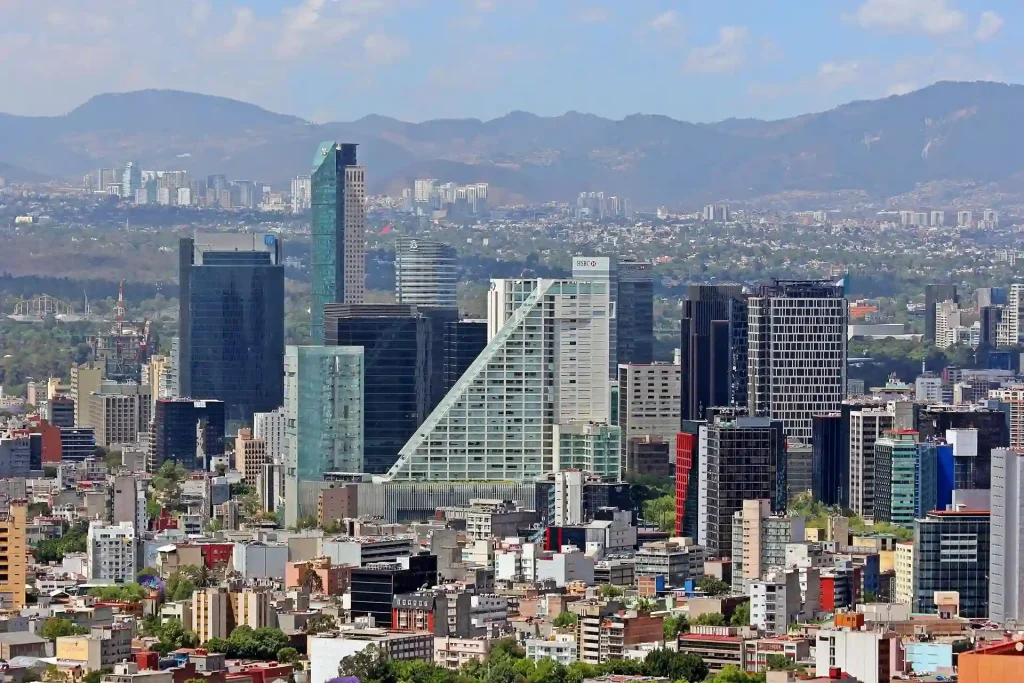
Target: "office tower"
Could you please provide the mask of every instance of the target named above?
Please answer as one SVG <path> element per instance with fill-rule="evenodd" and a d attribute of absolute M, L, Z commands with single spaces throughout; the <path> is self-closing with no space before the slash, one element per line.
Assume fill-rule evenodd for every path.
<path fill-rule="evenodd" d="M 555 424 L 553 439 L 555 446 L 552 469 L 556 471 L 570 469 L 577 469 L 596 474 L 609 481 L 618 481 L 622 478 L 624 453 L 621 443 L 621 432 L 618 426 L 600 423 L 576 422 Z"/>
<path fill-rule="evenodd" d="M 617 264 L 617 279 L 616 328 L 617 351 L 616 356 L 617 364 L 639 364 L 652 363 L 654 359 L 654 301 L 653 264 L 648 261 L 639 261 L 634 257 L 620 258 Z"/>
<path fill-rule="evenodd" d="M 849 464 L 842 441 L 842 424 L 843 416 L 841 412 L 833 412 L 812 415 L 812 494 L 815 499 L 827 505 L 842 505 L 846 495 L 849 472 L 848 468 Z"/>
<path fill-rule="evenodd" d="M 915 472 L 915 517 L 923 517 L 927 512 L 935 510 L 944 510 L 951 504 L 954 487 L 954 446 L 939 440 L 917 444 L 917 462 Z"/>
<path fill-rule="evenodd" d="M 443 363 L 444 391 L 448 392 L 469 368 L 487 345 L 487 320 L 465 319 L 445 323 L 444 334 L 444 359 Z"/>
<path fill-rule="evenodd" d="M 248 484 L 255 485 L 262 470 L 262 466 L 268 462 L 267 445 L 265 440 L 253 437 L 252 430 L 244 428 L 238 431 L 235 440 L 235 470 L 239 472 Z"/>
<path fill-rule="evenodd" d="M 325 342 L 328 346 L 363 347 L 365 393 L 363 405 L 364 436 L 363 459 L 364 471 L 375 474 L 386 474 L 398 457 L 400 449 L 412 436 L 444 395 L 444 325 L 456 320 L 455 309 L 418 308 L 406 305 L 373 305 L 329 304 L 325 310 Z"/>
<path fill-rule="evenodd" d="M 676 437 L 675 469 L 676 515 L 676 535 L 696 539 L 698 535 L 699 502 L 701 497 L 699 489 L 702 458 L 706 456 L 707 434 L 705 421 L 682 420 L 681 430 Z"/>
<path fill-rule="evenodd" d="M 992 305 L 985 305 L 978 308 L 979 326 L 978 349 L 991 350 L 997 346 L 998 334 L 999 326 L 1002 320 L 1003 310 L 1001 307 Z"/>
<path fill-rule="evenodd" d="M 330 303 L 360 304 L 364 301 L 366 268 L 365 259 L 365 167 L 357 165 L 356 144 L 326 141 L 320 144 L 314 157 L 311 181 L 311 277 L 312 291 L 311 314 L 311 336 L 313 344 L 322 344 L 324 339 L 324 307 Z"/>
<path fill-rule="evenodd" d="M 925 288 L 925 332 L 924 341 L 934 343 L 936 339 L 936 317 L 937 305 L 946 301 L 959 302 L 955 284 L 928 284 Z"/>
<path fill-rule="evenodd" d="M 875 488 L 875 471 L 874 448 L 875 442 L 884 436 L 885 432 L 894 428 L 895 413 L 887 408 L 869 408 L 865 407 L 850 413 L 849 478 L 850 486 L 849 500 L 850 508 L 856 513 L 867 518 L 872 518 Z"/>
<path fill-rule="evenodd" d="M 786 485 L 787 489 L 786 502 L 793 502 L 798 496 L 811 494 L 813 484 L 813 451 L 810 443 L 794 442 L 787 445 L 786 464 Z"/>
<path fill-rule="evenodd" d="M 11 501 L 6 515 L 0 517 L 0 566 L 6 567 L 6 571 L 0 572 L 0 605 L 5 609 L 23 609 L 26 603 L 27 544 L 26 539 L 27 515 L 27 501 L 23 499 Z"/>
<path fill-rule="evenodd" d="M 122 197 L 130 200 L 135 197 L 137 189 L 138 191 L 142 185 L 141 176 L 141 171 L 135 162 L 129 161 L 124 167 L 122 179 Z"/>
<path fill-rule="evenodd" d="M 139 433 L 148 429 L 152 415 L 153 403 L 151 386 L 128 383 L 118 383 L 102 381 L 97 392 L 92 393 L 85 399 L 89 404 L 88 416 L 92 423 L 81 425 L 94 427 L 97 443 L 107 449 L 116 444 L 131 444 L 137 442 Z"/>
<path fill-rule="evenodd" d="M 611 264 L 607 258 L 598 258 L 589 277 L 576 276 L 567 280 L 493 280 L 489 294 L 488 329 L 492 333 L 486 348 L 405 445 L 389 476 L 396 480 L 526 481 L 553 470 L 559 456 L 556 426 L 577 422 L 609 425 L 611 421 L 609 362 L 611 327 Z"/>
<path fill-rule="evenodd" d="M 309 175 L 300 175 L 293 178 L 291 184 L 291 204 L 292 212 L 298 214 L 310 209 L 311 189 L 311 179 Z"/>
<path fill-rule="evenodd" d="M 657 436 L 667 443 L 674 443 L 680 424 L 680 366 L 668 363 L 620 364 L 618 378 L 619 390 L 618 413 L 618 424 L 622 433 L 623 453 L 630 439 L 645 436 Z M 674 462 L 674 452 L 670 458 Z"/>
<path fill-rule="evenodd" d="M 153 428 L 152 459 L 148 469 L 154 473 L 166 460 L 178 461 L 188 470 L 207 469 L 211 458 L 221 456 L 224 452 L 225 422 L 225 403 L 215 400 L 159 399 L 156 403 Z"/>
<path fill-rule="evenodd" d="M 844 297 L 842 284 L 833 284 L 826 281 L 776 281 L 748 300 L 748 367 L 749 381 L 748 410 L 750 414 L 782 420 L 789 438 L 809 443 L 812 436 L 811 416 L 816 413 L 836 411 L 845 396 L 847 355 L 847 301 Z"/>
<path fill-rule="evenodd" d="M 417 203 L 430 203 L 432 198 L 436 193 L 436 188 L 439 182 L 435 179 L 429 178 L 423 179 L 414 179 L 414 201 Z"/>
<path fill-rule="evenodd" d="M 955 489 L 990 489 L 991 454 L 993 449 L 1011 447 L 1011 430 L 1007 412 L 984 406 L 973 405 L 969 406 L 929 406 L 921 408 L 917 427 L 922 442 L 939 439 L 943 439 L 954 445 Z M 977 430 L 973 440 L 967 435 L 966 430 Z M 955 430 L 959 435 L 949 434 Z"/>
<path fill-rule="evenodd" d="M 989 390 L 989 397 L 1009 407 L 1009 447 L 1015 449 L 1024 449 L 1024 384 L 1016 384 L 998 389 Z"/>
<path fill-rule="evenodd" d="M 617 315 L 618 309 L 617 262 L 604 257 L 598 258 L 574 257 L 572 268 L 572 278 L 577 279 L 607 279 L 609 283 L 608 292 L 610 299 L 609 313 L 608 338 L 609 377 L 614 380 L 618 375 L 618 326 Z M 512 310 L 506 305 L 502 313 L 501 319 L 506 319 L 512 314 Z M 495 294 L 492 289 L 489 301 L 489 317 Z"/>
<path fill-rule="evenodd" d="M 355 473 L 364 471 L 364 386 L 367 400 L 378 389 L 387 393 L 387 386 L 373 387 L 364 383 L 365 361 L 374 351 L 374 347 L 346 346 L 288 346 L 286 351 L 283 460 L 285 468 L 286 522 L 291 525 L 300 519 L 315 515 L 319 491 L 325 486 L 325 474 L 335 472 Z"/>
<path fill-rule="evenodd" d="M 874 442 L 874 460 L 875 470 L 874 479 L 873 520 L 881 522 L 886 522 L 904 526 L 912 525 L 917 509 L 918 433 L 912 430 L 887 430 L 882 437 Z"/>
<path fill-rule="evenodd" d="M 1002 625 L 1010 621 L 1019 622 L 1024 616 L 1024 596 L 1020 579 L 1024 549 L 1024 519 L 1021 514 L 1024 509 L 1024 454 L 1007 449 L 995 449 L 992 454 L 992 486 L 990 496 L 991 518 L 990 573 L 989 609 L 988 618 L 995 623 Z"/>
<path fill-rule="evenodd" d="M 104 368 L 90 364 L 80 365 L 71 367 L 71 388 L 70 392 L 71 398 L 74 403 L 74 426 L 92 426 L 93 422 L 89 413 L 88 397 L 93 393 L 98 391 L 104 377 Z"/>
<path fill-rule="evenodd" d="M 253 436 L 258 439 L 262 439 L 267 445 L 267 460 L 272 463 L 282 463 L 284 428 L 284 408 L 280 407 L 272 411 L 254 414 Z"/>
<path fill-rule="evenodd" d="M 742 502 L 741 509 L 733 514 L 731 534 L 732 586 L 733 593 L 744 593 L 747 584 L 760 578 L 768 570 L 786 566 L 786 544 L 791 543 L 802 543 L 805 539 L 805 521 L 803 517 L 773 516 L 769 499 L 747 499 Z"/>
<path fill-rule="evenodd" d="M 958 592 L 959 596 L 958 617 L 976 619 L 988 617 L 990 542 L 990 515 L 989 511 L 959 510 L 955 511 L 932 511 L 914 523 L 913 577 L 914 593 L 912 612 L 933 614 L 937 612 L 936 593 Z"/>
<path fill-rule="evenodd" d="M 112 583 L 122 583 L 134 581 L 138 573 L 138 565 L 135 527 L 133 522 L 124 522 L 109 525 L 95 520 L 90 523 L 87 538 L 87 550 L 88 578 L 93 581 Z"/>
<path fill-rule="evenodd" d="M 352 569 L 350 582 L 351 604 L 351 617 L 373 616 L 378 627 L 390 628 L 393 624 L 392 620 L 394 596 L 418 591 L 426 587 L 434 587 L 437 583 L 437 556 L 420 554 L 407 557 L 401 557 L 392 563 L 379 563 Z"/>
<path fill-rule="evenodd" d="M 180 243 L 179 394 L 188 398 L 221 400 L 225 403 L 228 421 L 233 425 L 252 424 L 253 413 L 273 410 L 283 403 L 284 312 L 284 274 L 282 243 L 274 234 L 197 233 L 193 239 L 183 238 Z"/>
<path fill-rule="evenodd" d="M 80 462 L 95 456 L 96 446 L 95 434 L 92 427 L 73 427 L 71 428 L 60 428 L 60 454 L 58 462 Z M 53 460 L 47 460 L 44 457 L 44 461 L 53 462 Z"/>
<path fill-rule="evenodd" d="M 724 285 L 712 286 L 698 285 L 688 287 L 682 305 L 681 328 L 681 419 L 696 420 L 704 418 L 706 408 L 714 406 L 747 406 L 747 337 L 748 315 L 746 302 L 740 286 Z"/>
<path fill-rule="evenodd" d="M 697 541 L 706 547 L 710 557 L 729 557 L 732 551 L 732 525 L 734 512 L 742 510 L 744 500 L 769 499 L 773 511 L 785 510 L 786 480 L 785 468 L 786 440 L 782 423 L 761 417 L 741 417 L 733 420 L 721 420 L 707 426 L 707 451 L 700 475 L 702 489 L 706 488 L 706 533 Z"/>
<path fill-rule="evenodd" d="M 401 304 L 436 307 L 457 308 L 458 259 L 455 248 L 438 241 L 400 236 L 396 242 L 395 277 L 396 302 Z"/>

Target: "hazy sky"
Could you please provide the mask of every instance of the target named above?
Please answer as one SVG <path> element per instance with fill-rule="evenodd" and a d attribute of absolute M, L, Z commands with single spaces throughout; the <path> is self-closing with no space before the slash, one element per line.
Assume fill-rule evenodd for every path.
<path fill-rule="evenodd" d="M 232 97 L 316 121 L 349 120 L 374 112 L 413 121 L 441 117 L 491 118 L 519 109 L 552 116 L 573 109 L 616 118 L 642 111 L 702 122 L 735 116 L 774 118 L 823 109 L 848 101 L 908 91 L 942 79 L 1022 81 L 1024 0 L 578 0 L 0 0 L 0 112 L 40 115 L 63 114 L 97 93 L 148 88 L 176 88 Z"/>

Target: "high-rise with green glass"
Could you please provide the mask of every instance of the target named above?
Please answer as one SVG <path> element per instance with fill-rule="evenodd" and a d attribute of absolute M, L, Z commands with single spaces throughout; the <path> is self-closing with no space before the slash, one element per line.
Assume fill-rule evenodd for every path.
<path fill-rule="evenodd" d="M 285 466 L 286 522 L 291 526 L 300 518 L 315 515 L 319 493 L 325 486 L 325 474 L 333 472 L 357 473 L 363 471 L 363 408 L 364 356 L 362 347 L 324 346 L 287 346 L 285 354 L 285 378 L 283 459 Z"/>
<path fill-rule="evenodd" d="M 356 164 L 356 144 L 325 141 L 319 145 L 314 157 L 311 178 L 311 257 L 312 296 L 311 307 L 311 337 L 314 344 L 323 344 L 323 312 L 325 304 L 334 303 L 358 304 L 363 302 L 365 290 L 365 168 Z"/>

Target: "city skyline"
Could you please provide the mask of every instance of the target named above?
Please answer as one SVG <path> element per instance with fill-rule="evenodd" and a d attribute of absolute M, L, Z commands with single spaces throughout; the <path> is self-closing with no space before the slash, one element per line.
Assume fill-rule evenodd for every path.
<path fill-rule="evenodd" d="M 166 7 L 140 5 L 115 12 L 61 0 L 45 8 L 19 1 L 5 4 L 9 49 L 0 54 L 6 66 L 0 84 L 23 92 L 11 113 L 57 116 L 96 94 L 152 87 L 201 91 L 241 99 L 318 122 L 352 120 L 373 112 L 408 120 L 470 116 L 487 119 L 522 109 L 548 116 L 574 110 L 618 118 L 642 110 L 694 121 L 712 121 L 735 117 L 777 118 L 832 107 L 842 102 L 906 92 L 940 80 L 1023 80 L 1022 66 L 1011 56 L 1024 10 L 1011 0 L 855 0 L 802 6 L 798 19 L 756 1 L 702 6 L 667 0 L 645 0 L 626 9 L 613 3 L 474 0 L 446 5 L 441 12 L 425 3 L 400 1 L 264 0 L 224 5 L 203 0 Z M 180 60 L 170 70 L 133 57 L 173 43 Z M 240 65 L 257 66 L 259 76 L 247 79 L 227 78 Z M 608 99 L 601 84 L 618 81 L 620 96 Z M 341 87 L 328 89 L 308 87 L 329 78 Z M 718 96 L 690 98 L 692 88 Z"/>

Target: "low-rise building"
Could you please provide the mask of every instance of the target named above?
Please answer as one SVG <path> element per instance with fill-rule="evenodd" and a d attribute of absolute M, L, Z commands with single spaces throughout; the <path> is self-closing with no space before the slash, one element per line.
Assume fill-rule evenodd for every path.
<path fill-rule="evenodd" d="M 435 665 L 452 670 L 457 670 L 470 661 L 484 661 L 489 655 L 491 641 L 485 638 L 470 638 L 434 637 L 434 651 L 433 660 Z"/>
<path fill-rule="evenodd" d="M 350 565 L 358 567 L 376 563 L 394 562 L 400 558 L 412 555 L 415 538 L 411 535 L 401 535 L 397 536 L 344 536 L 323 540 L 323 555 L 336 565 Z"/>
<path fill-rule="evenodd" d="M 478 539 L 512 537 L 519 535 L 519 529 L 526 528 L 538 521 L 538 513 L 518 506 L 511 501 L 492 499 L 471 499 L 469 507 L 446 507 L 440 509 L 447 520 L 465 520 L 467 536 L 471 539 Z"/>
<path fill-rule="evenodd" d="M 732 627 L 692 626 L 689 632 L 678 636 L 678 651 L 698 656 L 704 661 L 712 674 L 717 674 L 730 665 L 740 668 L 744 668 L 744 656 L 747 641 L 756 640 L 756 633 L 750 630 Z"/>
<path fill-rule="evenodd" d="M 535 661 L 539 661 L 543 659 L 550 659 L 564 666 L 568 666 L 579 659 L 578 654 L 579 650 L 575 634 L 567 634 L 559 633 L 554 635 L 552 639 L 545 640 L 535 639 L 527 639 L 525 643 L 526 651 L 526 657 Z"/>
<path fill-rule="evenodd" d="M 338 663 L 346 657 L 362 651 L 372 645 L 382 649 L 390 660 L 422 660 L 433 661 L 434 647 L 434 634 L 428 631 L 395 632 L 377 628 L 356 628 L 340 632 L 320 634 L 308 638 L 308 656 L 310 664 L 309 683 L 323 683 L 338 676 Z"/>
<path fill-rule="evenodd" d="M 815 659 L 815 676 L 828 676 L 830 671 L 837 668 L 853 676 L 863 683 L 888 683 L 894 673 L 903 673 L 904 654 L 900 638 L 895 632 L 856 631 L 852 630 L 823 630 L 818 631 L 816 638 Z"/>
<path fill-rule="evenodd" d="M 645 543 L 636 554 L 635 575 L 640 576 L 664 576 L 669 586 L 682 587 L 687 580 L 700 578 L 703 574 L 703 569 L 706 552 L 702 546 L 694 544 L 691 539 L 678 538 L 667 541 L 658 541 Z"/>
<path fill-rule="evenodd" d="M 56 639 L 55 652 L 56 658 L 60 660 L 80 662 L 85 672 L 109 670 L 116 664 L 131 658 L 132 629 L 125 627 L 94 627 L 89 635 L 60 637 Z"/>

